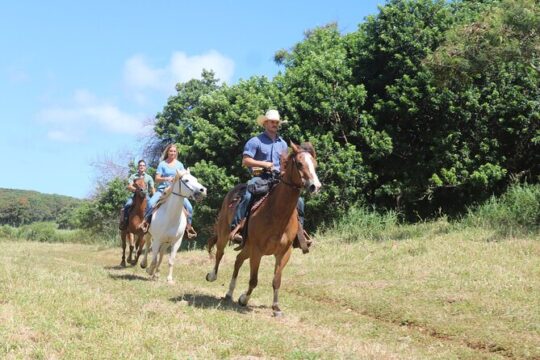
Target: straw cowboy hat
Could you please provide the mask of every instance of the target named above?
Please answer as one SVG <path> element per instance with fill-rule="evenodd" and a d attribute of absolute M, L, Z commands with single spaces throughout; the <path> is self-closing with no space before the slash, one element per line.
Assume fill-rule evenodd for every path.
<path fill-rule="evenodd" d="M 271 109 L 267 111 L 265 115 L 261 115 L 257 117 L 257 123 L 261 126 L 263 126 L 265 121 L 270 120 L 275 121 L 279 121 L 280 125 L 287 122 L 288 121 L 281 120 L 280 117 L 279 112 L 276 110 Z"/>

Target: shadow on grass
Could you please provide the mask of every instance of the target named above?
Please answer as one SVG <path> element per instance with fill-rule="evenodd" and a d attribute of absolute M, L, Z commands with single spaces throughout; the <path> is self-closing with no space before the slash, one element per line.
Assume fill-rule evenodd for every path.
<path fill-rule="evenodd" d="M 127 280 L 131 281 L 136 280 L 143 281 L 147 281 L 151 280 L 147 277 L 134 274 L 117 274 L 119 275 L 113 274 L 109 274 L 109 277 L 113 279 L 114 280 Z"/>
<path fill-rule="evenodd" d="M 126 269 L 129 267 L 124 267 L 120 265 L 115 265 L 117 266 L 104 266 L 104 269 L 107 270 L 121 270 Z"/>
<path fill-rule="evenodd" d="M 221 297 L 216 297 L 208 295 L 202 294 L 193 294 L 188 293 L 172 298 L 169 300 L 175 303 L 185 301 L 190 306 L 204 309 L 208 308 L 224 310 L 229 311 L 235 311 L 243 314 L 252 312 L 254 308 L 267 308 L 267 306 L 260 305 L 258 306 L 241 306 L 235 301 Z"/>

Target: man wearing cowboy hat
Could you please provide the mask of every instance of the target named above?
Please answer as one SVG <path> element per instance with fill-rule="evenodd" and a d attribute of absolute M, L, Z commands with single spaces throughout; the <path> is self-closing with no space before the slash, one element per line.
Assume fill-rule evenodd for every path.
<path fill-rule="evenodd" d="M 281 120 L 278 111 L 272 109 L 267 111 L 265 115 L 260 115 L 257 119 L 257 123 L 264 128 L 264 132 L 252 138 L 245 144 L 243 154 L 242 165 L 248 167 L 253 175 L 255 175 L 254 170 L 258 168 L 263 169 L 262 173 L 248 181 L 248 189 L 249 189 L 250 184 L 254 184 L 262 179 L 266 180 L 272 178 L 272 171 L 280 172 L 280 166 L 281 154 L 287 153 L 288 147 L 285 141 L 278 135 L 278 131 L 281 124 L 286 122 Z M 252 198 L 252 193 L 247 190 L 238 204 L 235 210 L 235 215 L 232 221 L 231 228 L 233 241 L 243 245 L 243 238 L 239 231 L 242 226 L 241 222 L 247 213 L 248 207 Z M 303 221 L 304 207 L 303 199 L 299 199 L 298 210 L 302 223 Z"/>

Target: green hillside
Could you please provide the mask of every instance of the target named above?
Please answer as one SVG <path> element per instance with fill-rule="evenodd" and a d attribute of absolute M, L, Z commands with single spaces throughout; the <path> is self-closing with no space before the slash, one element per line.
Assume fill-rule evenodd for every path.
<path fill-rule="evenodd" d="M 0 188 L 0 225 L 7 225 L 17 226 L 42 221 L 53 221 L 57 222 L 65 214 L 84 202 L 84 200 L 62 195 L 52 194 L 46 194 L 35 191 Z"/>

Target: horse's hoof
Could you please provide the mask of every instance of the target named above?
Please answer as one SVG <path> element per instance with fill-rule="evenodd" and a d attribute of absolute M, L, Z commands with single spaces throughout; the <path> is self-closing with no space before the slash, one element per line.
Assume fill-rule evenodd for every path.
<path fill-rule="evenodd" d="M 126 263 L 125 260 L 122 260 L 120 266 L 122 267 L 126 267 Z"/>
<path fill-rule="evenodd" d="M 211 273 L 207 273 L 206 278 L 206 279 L 208 282 L 212 282 L 216 280 L 217 278 L 217 276 L 215 274 Z"/>
<path fill-rule="evenodd" d="M 247 306 L 248 300 L 247 296 L 245 295 L 247 294 L 243 294 L 239 297 L 238 301 L 239 305 L 243 306 Z"/>
<path fill-rule="evenodd" d="M 141 268 L 144 269 L 147 267 L 147 263 L 143 261 L 140 263 Z"/>
<path fill-rule="evenodd" d="M 222 299 L 229 302 L 232 301 L 232 296 L 228 294 L 226 294 Z"/>
<path fill-rule="evenodd" d="M 171 279 L 168 279 L 167 281 L 168 285 L 174 285 L 175 283 L 175 281 Z"/>
<path fill-rule="evenodd" d="M 276 310 L 278 311 L 273 311 L 273 316 L 277 318 L 280 318 L 284 316 L 284 313 L 280 310 Z"/>

